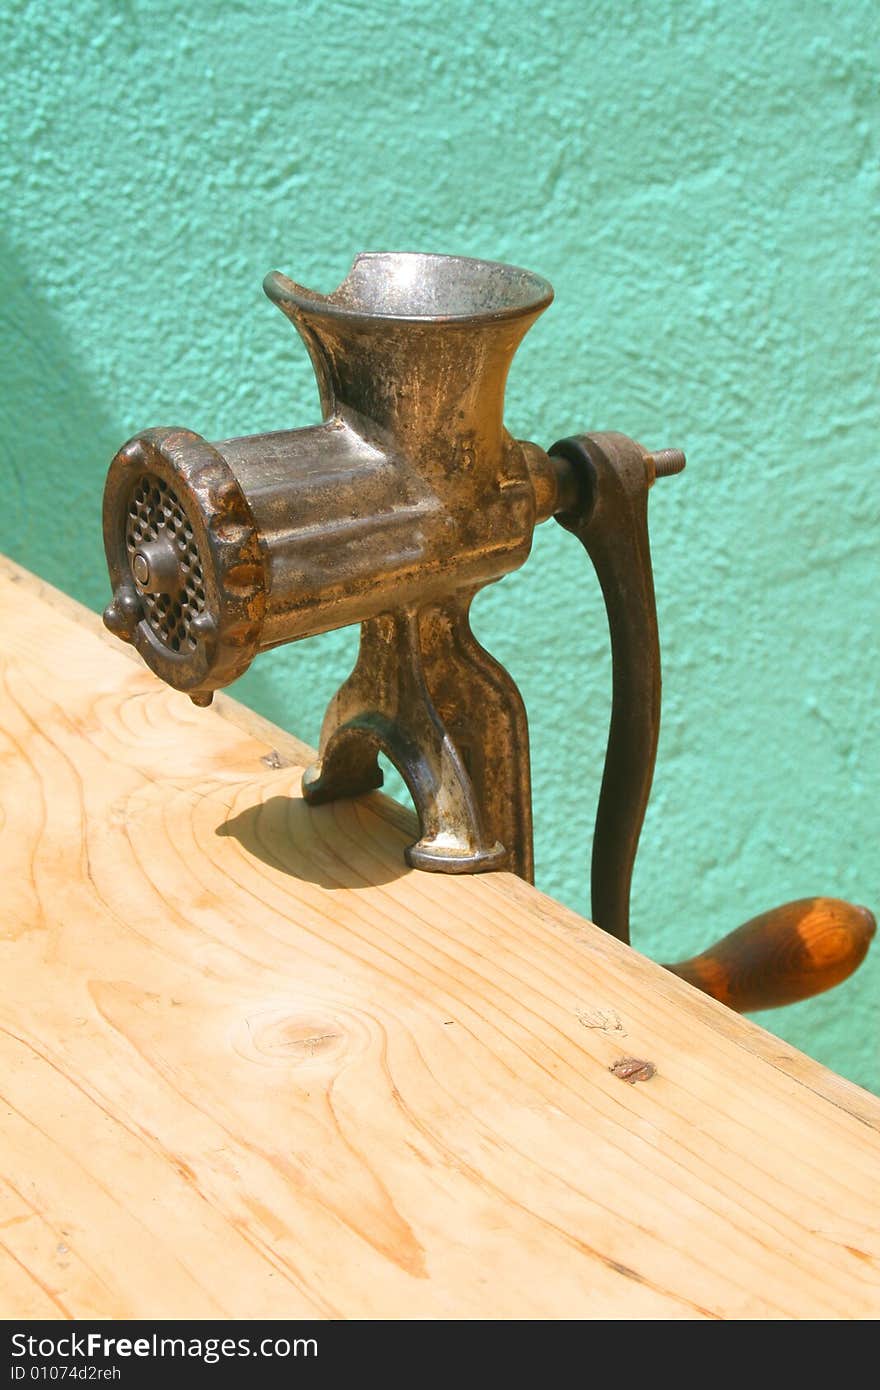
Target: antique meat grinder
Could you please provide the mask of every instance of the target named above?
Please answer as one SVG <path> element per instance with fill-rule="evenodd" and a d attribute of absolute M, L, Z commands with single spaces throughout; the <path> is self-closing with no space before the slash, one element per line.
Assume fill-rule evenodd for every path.
<path fill-rule="evenodd" d="M 412 867 L 454 874 L 508 869 L 531 881 L 533 871 L 528 736 L 524 704 L 509 674 L 475 641 L 468 612 L 478 589 L 525 563 L 536 525 L 552 517 L 581 541 L 595 566 L 607 607 L 613 656 L 612 716 L 592 854 L 592 915 L 599 926 L 628 941 L 630 880 L 653 772 L 660 713 L 660 659 L 647 524 L 647 496 L 655 478 L 681 471 L 685 456 L 675 449 L 652 451 L 618 433 L 584 434 L 563 439 L 548 450 L 512 438 L 502 424 L 505 382 L 517 345 L 554 295 L 547 280 L 509 265 L 441 255 L 360 254 L 338 289 L 323 296 L 272 272 L 263 287 L 303 337 L 317 375 L 324 421 L 312 427 L 209 443 L 184 428 L 147 429 L 125 444 L 111 463 L 104 499 L 104 538 L 114 597 L 103 615 L 108 629 L 135 647 L 153 672 L 201 706 L 244 672 L 259 651 L 354 622 L 362 626 L 357 664 L 330 705 L 322 729 L 319 760 L 304 774 L 303 793 L 311 804 L 358 795 L 381 785 L 380 750 L 400 769 L 418 812 L 421 834 L 405 853 Z M 845 978 L 865 955 L 874 925 L 870 912 L 832 899 L 806 899 L 758 917 L 702 955 L 669 968 L 737 1009 L 764 1007 L 808 996 Z"/>

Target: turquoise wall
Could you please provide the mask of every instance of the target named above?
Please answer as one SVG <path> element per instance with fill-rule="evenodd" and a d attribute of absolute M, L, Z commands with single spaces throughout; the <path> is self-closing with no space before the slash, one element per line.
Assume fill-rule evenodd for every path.
<path fill-rule="evenodd" d="M 118 443 L 146 424 L 184 424 L 212 438 L 314 422 L 317 396 L 306 354 L 290 327 L 260 294 L 261 275 L 275 266 L 322 290 L 337 284 L 357 249 L 426 249 L 508 259 L 546 274 L 558 298 L 528 337 L 510 377 L 508 426 L 545 444 L 577 429 L 617 428 L 651 445 L 685 446 L 689 471 L 654 490 L 652 524 L 665 668 L 665 717 L 656 783 L 635 884 L 634 941 L 656 958 L 686 955 L 756 911 L 789 898 L 825 891 L 880 906 L 878 640 L 878 18 L 875 0 L 671 3 L 605 0 L 408 0 L 176 4 L 166 0 L 7 3 L 0 22 L 8 140 L 2 172 L 4 365 L 0 548 L 97 609 L 107 598 L 98 514 L 104 470 Z M 479 598 L 474 621 L 482 640 L 512 670 L 524 693 L 532 725 L 539 885 L 579 909 L 586 907 L 585 863 L 602 757 L 610 685 L 604 619 L 596 585 L 576 542 L 552 525 L 541 529 L 528 567 Z M 879 946 L 866 967 L 842 989 L 760 1021 L 846 1075 L 878 1090 Z M 354 635 L 345 631 L 262 657 L 236 690 L 240 698 L 314 742 L 323 707 L 352 660 Z"/>

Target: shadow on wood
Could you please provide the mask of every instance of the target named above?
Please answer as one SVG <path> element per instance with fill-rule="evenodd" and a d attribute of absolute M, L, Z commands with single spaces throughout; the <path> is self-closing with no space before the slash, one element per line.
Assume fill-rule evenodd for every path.
<path fill-rule="evenodd" d="M 358 872 L 328 847 L 341 833 L 335 805 L 310 807 L 300 798 L 277 795 L 246 809 L 218 826 L 215 832 L 218 836 L 235 838 L 244 850 L 272 868 L 330 890 L 346 890 L 391 882 L 410 872 L 400 854 L 398 863 L 371 857 L 369 876 Z M 326 856 L 315 850 L 315 842 L 328 844 Z"/>

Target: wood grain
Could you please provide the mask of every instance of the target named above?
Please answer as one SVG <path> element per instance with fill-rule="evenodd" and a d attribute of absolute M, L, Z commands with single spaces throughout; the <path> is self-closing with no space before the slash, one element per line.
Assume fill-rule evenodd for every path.
<path fill-rule="evenodd" d="M 880 1315 L 880 1104 L 506 873 L 463 879 L 404 870 L 407 813 L 380 796 L 309 810 L 298 793 L 304 746 L 224 699 L 200 712 L 103 639 L 94 619 L 7 564 L 0 574 L 0 861 L 2 865 L 0 1039 L 0 1313 L 8 1317 L 297 1317 L 862 1318 Z"/>

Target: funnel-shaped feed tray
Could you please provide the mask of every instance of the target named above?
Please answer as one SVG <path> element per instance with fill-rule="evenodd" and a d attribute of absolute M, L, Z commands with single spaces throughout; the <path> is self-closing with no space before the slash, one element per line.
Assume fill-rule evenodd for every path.
<path fill-rule="evenodd" d="M 369 252 L 358 255 L 346 277 L 336 289 L 326 296 L 307 289 L 274 271 L 263 282 L 268 296 L 281 307 L 325 315 L 389 320 L 481 323 L 523 316 L 535 316 L 553 300 L 553 289 L 545 279 L 520 267 L 469 258 L 416 253 Z"/>
<path fill-rule="evenodd" d="M 499 474 L 507 445 L 503 428 L 503 396 L 509 366 L 524 334 L 553 297 L 552 286 L 541 277 L 523 269 L 494 262 L 429 254 L 380 252 L 359 254 L 342 284 L 326 296 L 303 287 L 276 271 L 263 282 L 267 294 L 294 324 L 306 343 L 316 372 L 325 418 L 341 418 L 373 435 L 376 430 L 441 485 L 451 470 L 459 473 L 463 449 L 483 483 Z"/>

